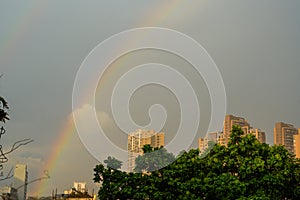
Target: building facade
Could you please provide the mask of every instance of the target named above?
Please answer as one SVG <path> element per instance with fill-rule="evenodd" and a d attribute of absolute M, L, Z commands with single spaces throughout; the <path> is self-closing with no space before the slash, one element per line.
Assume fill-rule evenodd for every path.
<path fill-rule="evenodd" d="M 244 119 L 244 118 L 231 115 L 226 115 L 225 117 L 223 129 L 223 139 L 222 143 L 227 145 L 228 143 L 229 138 L 231 133 L 232 127 L 233 125 L 237 125 L 240 126 L 245 134 L 248 134 L 250 129 L 251 129 L 250 125 L 247 120 Z"/>
<path fill-rule="evenodd" d="M 0 189 L 1 198 L 4 200 L 14 200 L 18 199 L 18 196 L 17 189 L 13 188 L 14 187 L 5 186 L 1 188 Z"/>
<path fill-rule="evenodd" d="M 211 133 L 207 133 L 207 135 L 203 138 L 199 138 L 198 143 L 198 147 L 200 151 L 201 152 L 202 152 L 206 149 L 208 148 L 208 144 L 210 140 L 211 141 L 215 143 L 218 143 L 219 141 L 220 136 L 223 135 L 222 132 L 209 132 Z"/>
<path fill-rule="evenodd" d="M 266 133 L 257 128 L 252 128 L 248 121 L 245 118 L 231 115 L 226 115 L 224 121 L 223 132 L 215 132 L 209 133 L 203 138 L 199 138 L 198 143 L 198 147 L 200 151 L 202 151 L 208 147 L 208 141 L 212 141 L 219 144 L 223 146 L 227 146 L 230 136 L 232 128 L 233 125 L 237 125 L 240 126 L 244 133 L 244 135 L 251 134 L 252 134 L 262 143 L 266 143 Z"/>
<path fill-rule="evenodd" d="M 78 191 L 82 193 L 83 193 L 87 192 L 86 183 L 84 182 L 74 182 L 73 187 Z"/>
<path fill-rule="evenodd" d="M 249 133 L 254 135 L 260 143 L 266 143 L 266 136 L 265 132 L 264 132 L 257 128 L 253 128 L 255 129 L 251 129 L 250 128 Z"/>
<path fill-rule="evenodd" d="M 300 127 L 298 130 L 298 134 L 296 135 L 294 135 L 294 152 L 296 157 L 299 158 L 300 158 Z"/>
<path fill-rule="evenodd" d="M 293 154 L 295 153 L 294 136 L 298 134 L 298 131 L 293 125 L 281 122 L 277 122 L 276 124 L 275 122 L 274 133 L 274 144 L 277 145 L 282 145 L 287 149 L 289 153 Z"/>
<path fill-rule="evenodd" d="M 151 147 L 156 148 L 160 148 L 158 147 L 164 146 L 164 134 L 165 133 L 161 132 L 158 133 L 153 130 L 142 130 L 140 129 L 136 131 L 129 134 L 128 137 L 127 150 L 128 148 L 128 171 L 131 172 L 134 170 L 135 166 L 135 160 L 137 156 L 142 155 L 143 155 L 143 151 L 142 149 L 144 145 L 149 144 Z"/>
<path fill-rule="evenodd" d="M 27 191 L 28 175 L 27 169 L 27 165 L 23 164 L 17 164 L 15 167 L 14 171 L 13 182 L 13 187 L 17 189 L 18 200 L 26 200 Z"/>

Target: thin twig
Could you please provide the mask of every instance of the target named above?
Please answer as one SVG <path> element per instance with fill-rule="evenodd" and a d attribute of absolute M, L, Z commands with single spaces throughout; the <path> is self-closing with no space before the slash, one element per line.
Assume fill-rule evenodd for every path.
<path fill-rule="evenodd" d="M 10 150 L 4 153 L 2 150 L 2 145 L 0 145 L 0 173 L 2 173 L 3 167 L 3 165 L 2 164 L 8 161 L 7 157 L 5 156 L 8 154 L 19 148 L 20 146 L 27 145 L 27 144 L 32 142 L 35 140 L 31 139 L 25 139 L 18 141 L 13 144 Z M 0 181 L 2 181 L 10 178 L 14 175 L 11 174 L 13 169 L 12 167 L 11 169 L 5 178 L 0 179 Z"/>
<path fill-rule="evenodd" d="M 24 139 L 19 141 L 18 141 L 14 143 L 10 150 L 4 153 L 4 155 L 6 155 L 12 152 L 17 149 L 21 146 L 26 145 L 29 143 L 33 142 L 35 140 L 31 139 Z"/>
<path fill-rule="evenodd" d="M 1 178 L 0 181 L 1 181 L 12 178 L 13 177 L 12 170 L 13 172 L 13 167 L 12 167 L 9 172 L 5 178 Z"/>

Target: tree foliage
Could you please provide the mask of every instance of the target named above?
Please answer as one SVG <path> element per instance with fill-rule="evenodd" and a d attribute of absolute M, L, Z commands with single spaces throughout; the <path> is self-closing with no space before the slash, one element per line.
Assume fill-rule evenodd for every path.
<path fill-rule="evenodd" d="M 0 144 L 0 181 L 8 179 L 12 177 L 12 175 L 13 167 L 6 176 L 3 176 L 3 171 L 2 171 L 4 167 L 3 166 L 4 163 L 8 162 L 8 158 L 7 155 L 12 152 L 19 148 L 21 146 L 26 145 L 29 143 L 33 142 L 33 140 L 31 139 L 24 139 L 17 141 L 13 144 L 9 150 L 5 151 L 3 149 L 2 144 Z M 5 123 L 8 120 L 10 120 L 8 112 L 9 107 L 7 102 L 1 95 L 0 97 L 0 121 L 1 123 Z M 6 131 L 3 125 L 0 128 L 0 139 L 6 132 Z M 1 75 L 0 77 L 1 79 Z"/>
<path fill-rule="evenodd" d="M 95 174 L 94 181 L 103 183 L 98 192 L 100 199 L 273 199 L 300 199 L 300 161 L 293 156 L 282 146 L 271 146 L 261 143 L 251 134 L 244 136 L 241 128 L 237 126 L 233 126 L 228 145 L 227 147 L 221 146 L 217 144 L 203 157 L 199 156 L 199 150 L 193 150 L 181 153 L 173 163 L 155 171 L 148 171 L 153 169 L 153 163 L 161 161 L 161 158 L 169 158 L 171 154 L 165 150 L 160 152 L 161 154 L 158 161 L 153 158 L 149 160 L 147 153 L 141 156 L 136 159 L 136 171 L 145 173 L 129 173 L 123 172 L 106 167 L 101 164 L 96 166 L 94 170 Z M 148 147 L 143 148 L 150 153 L 160 149 L 152 149 Z"/>
<path fill-rule="evenodd" d="M 109 156 L 104 162 L 107 166 L 108 168 L 117 169 L 121 169 L 122 163 L 122 162 L 118 160 L 113 157 Z"/>
<path fill-rule="evenodd" d="M 162 147 L 158 148 L 153 148 L 148 144 L 143 147 L 143 150 L 144 154 L 142 155 L 137 157 L 135 162 L 136 164 L 134 171 L 139 173 L 146 172 L 150 172 L 155 171 L 164 167 L 173 162 L 174 162 L 175 158 L 173 154 L 172 153 L 168 153 L 165 148 Z"/>
<path fill-rule="evenodd" d="M 0 96 L 0 122 L 4 123 L 9 119 L 7 111 L 9 109 L 8 104 L 4 98 Z M 3 164 L 7 162 L 8 160 L 4 152 L 3 151 L 1 143 L 0 145 L 0 171 L 4 170 L 3 169 Z M 4 127 L 2 125 L 0 128 L 0 140 L 2 136 L 3 135 L 4 135 L 6 131 Z"/>
<path fill-rule="evenodd" d="M 4 98 L 0 96 L 0 121 L 4 123 L 5 123 L 5 121 L 9 120 L 9 117 L 7 111 L 9 109 L 8 104 Z"/>

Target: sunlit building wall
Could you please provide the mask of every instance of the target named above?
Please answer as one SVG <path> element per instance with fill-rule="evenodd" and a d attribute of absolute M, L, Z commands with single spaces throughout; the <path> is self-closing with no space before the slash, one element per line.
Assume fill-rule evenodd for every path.
<path fill-rule="evenodd" d="M 233 125 L 237 125 L 240 126 L 245 134 L 249 133 L 250 128 L 251 129 L 250 125 L 247 120 L 244 119 L 244 118 L 231 115 L 226 115 L 225 117 L 223 129 L 223 139 L 222 144 L 226 144 L 227 146 L 229 138 L 231 133 L 232 127 Z"/>
<path fill-rule="evenodd" d="M 300 158 L 300 129 L 298 129 L 298 134 L 296 135 L 294 135 L 294 152 L 297 158 Z"/>
<path fill-rule="evenodd" d="M 298 131 L 293 125 L 281 122 L 277 122 L 276 124 L 275 122 L 274 133 L 274 144 L 277 145 L 284 145 L 284 147 L 290 152 L 288 153 L 294 154 L 295 149 L 294 144 L 294 135 L 298 135 Z"/>
<path fill-rule="evenodd" d="M 17 189 L 18 199 L 19 200 L 26 200 L 27 188 L 28 174 L 27 169 L 27 165 L 23 164 L 17 164 L 15 167 L 14 171 L 13 182 L 13 187 Z"/>
<path fill-rule="evenodd" d="M 207 133 L 207 135 L 203 138 L 199 138 L 198 143 L 198 147 L 200 151 L 201 152 L 202 152 L 206 149 L 208 148 L 208 144 L 210 140 L 211 141 L 215 143 L 218 143 L 219 139 L 219 138 L 222 134 L 222 132 L 209 132 L 211 133 Z"/>
<path fill-rule="evenodd" d="M 254 135 L 257 139 L 258 141 L 262 143 L 266 143 L 266 137 L 265 132 L 264 132 L 257 128 L 253 129 L 250 129 L 249 133 Z"/>
<path fill-rule="evenodd" d="M 153 130 L 142 130 L 140 129 L 134 132 L 133 132 L 128 135 L 128 141 L 127 145 L 128 149 L 128 171 L 132 172 L 134 170 L 135 166 L 135 160 L 139 155 L 143 155 L 143 151 L 142 149 L 144 145 L 148 144 L 152 147 L 154 148 L 158 148 L 162 146 L 164 146 L 164 134 L 165 133 L 161 132 L 158 133 Z"/>

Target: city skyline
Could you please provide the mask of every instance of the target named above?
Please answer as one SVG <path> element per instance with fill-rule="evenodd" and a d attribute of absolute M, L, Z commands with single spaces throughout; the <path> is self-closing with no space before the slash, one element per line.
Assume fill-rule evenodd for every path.
<path fill-rule="evenodd" d="M 240 126 L 245 135 L 249 134 L 253 134 L 260 143 L 266 143 L 266 134 L 261 129 L 257 128 L 253 128 L 251 124 L 244 117 L 236 116 L 231 114 L 227 114 L 224 119 L 224 123 L 222 131 L 209 132 L 203 137 L 198 139 L 198 148 L 202 151 L 206 150 L 209 146 L 209 142 L 211 141 L 215 143 L 223 146 L 227 146 L 230 137 L 232 126 L 236 125 Z M 300 158 L 300 128 L 293 127 L 295 126 L 287 123 L 280 121 L 282 122 L 275 122 L 273 134 L 274 136 L 274 145 L 283 145 L 287 149 L 289 153 L 294 155 L 298 158 Z M 270 145 L 272 144 L 267 143 Z"/>
<path fill-rule="evenodd" d="M 6 1 L 0 3 L 0 75 L 0 93 L 8 102 L 10 120 L 4 124 L 6 132 L 0 140 L 4 150 L 9 149 L 14 142 L 28 137 L 35 141 L 8 155 L 8 161 L 4 166 L 4 173 L 8 173 L 12 166 L 18 163 L 27 163 L 28 181 L 44 176 L 44 170 L 48 170 L 50 178 L 28 185 L 27 193 L 31 196 L 50 196 L 54 187 L 63 188 L 74 181 L 86 181 L 87 187 L 96 189 L 100 186 L 93 183 L 93 169 L 99 161 L 87 151 L 78 134 L 72 117 L 75 112 L 85 117 L 85 111 L 93 108 L 89 105 L 73 110 L 72 105 L 72 92 L 77 73 L 86 56 L 100 43 L 114 35 L 133 28 L 158 27 L 172 29 L 188 35 L 204 47 L 217 66 L 223 79 L 226 92 L 226 114 L 245 117 L 253 126 L 259 128 L 266 133 L 266 143 L 273 145 L 274 141 L 273 132 L 274 124 L 281 121 L 299 128 L 300 100 L 300 84 L 299 80 L 300 70 L 300 34 L 299 17 L 300 1 L 244 1 L 232 0 L 224 2 L 214 2 L 207 0 L 201 0 L 196 2 L 168 1 L 135 2 L 131 4 L 127 2 L 104 2 L 44 1 L 29 0 L 25 2 Z M 111 109 L 110 97 L 115 84 L 122 75 L 136 66 L 146 63 L 161 63 L 174 68 L 189 80 L 199 100 L 200 110 L 200 121 L 198 133 L 190 148 L 198 147 L 198 137 L 203 137 L 207 131 L 212 111 L 209 92 L 203 78 L 195 73 L 190 64 L 179 56 L 164 52 L 148 49 L 143 51 L 134 51 L 116 59 L 98 82 L 95 98 L 95 108 L 98 119 L 107 133 L 107 138 L 116 146 L 123 150 L 127 149 L 127 134 L 122 132 L 115 123 Z M 162 130 L 158 130 L 166 133 L 165 140 L 166 144 L 173 139 L 180 124 L 180 114 L 179 103 L 174 94 L 166 88 L 147 85 L 134 93 L 130 103 L 131 118 L 139 125 L 144 126 L 149 123 L 149 108 L 155 104 L 160 104 L 165 108 L 168 118 Z M 142 36 L 126 40 L 120 47 L 138 41 Z M 0 187 L 11 184 L 11 180 L 0 182 Z M 82 99 L 93 98 L 83 92 Z M 102 141 L 94 141 L 100 146 Z"/>
<path fill-rule="evenodd" d="M 208 148 L 208 145 L 209 141 L 214 141 L 212 142 L 217 143 L 223 146 L 227 146 L 230 136 L 233 125 L 237 125 L 240 126 L 245 135 L 249 134 L 253 134 L 259 142 L 264 143 L 266 143 L 266 134 L 258 128 L 253 128 L 251 124 L 243 117 L 237 116 L 231 115 L 233 114 L 229 114 L 224 117 L 223 129 L 221 130 L 217 130 L 214 132 L 208 132 L 202 139 L 200 136 L 198 143 L 198 147 L 200 150 L 204 150 Z"/>

